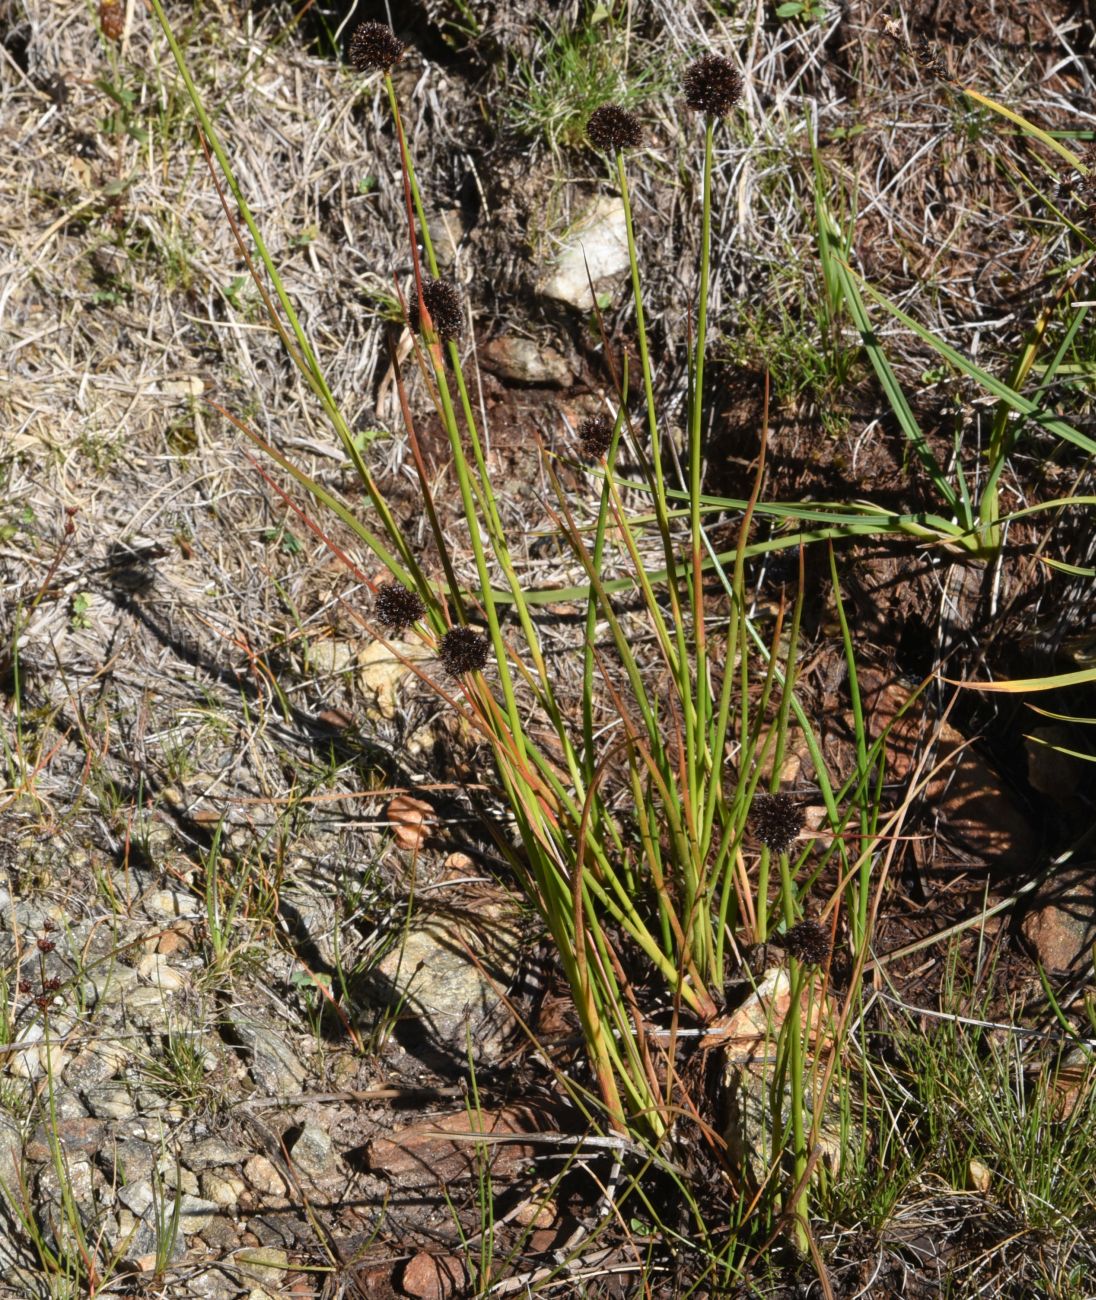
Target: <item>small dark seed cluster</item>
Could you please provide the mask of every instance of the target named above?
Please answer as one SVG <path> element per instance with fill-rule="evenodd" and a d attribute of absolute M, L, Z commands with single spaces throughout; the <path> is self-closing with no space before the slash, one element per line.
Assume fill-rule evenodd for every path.
<path fill-rule="evenodd" d="M 444 635 L 439 646 L 439 657 L 443 666 L 451 676 L 457 677 L 470 672 L 480 671 L 487 665 L 490 647 L 486 638 L 470 628 L 464 627 L 454 627 Z"/>
<path fill-rule="evenodd" d="M 422 282 L 422 297 L 431 320 L 434 332 L 441 341 L 446 342 L 460 338 L 464 328 L 464 318 L 460 292 L 452 281 L 445 279 L 433 279 Z M 417 296 L 413 291 L 409 305 L 409 322 L 414 332 L 421 332 L 421 315 Z"/>
<path fill-rule="evenodd" d="M 914 38 L 911 42 L 910 48 L 914 58 L 918 65 L 927 75 L 942 80 L 948 80 L 947 70 L 935 44 L 926 37 L 922 35 Z"/>
<path fill-rule="evenodd" d="M 815 920 L 803 920 L 788 930 L 785 934 L 773 941 L 780 944 L 788 954 L 809 965 L 822 965 L 831 953 L 831 938 L 829 929 Z"/>
<path fill-rule="evenodd" d="M 124 33 L 125 23 L 125 6 L 118 0 L 102 0 L 99 9 L 99 17 L 101 30 L 106 38 L 116 43 L 120 41 Z"/>
<path fill-rule="evenodd" d="M 639 146 L 642 139 L 642 130 L 638 118 L 629 111 L 614 105 L 603 105 L 593 112 L 587 122 L 586 134 L 591 145 L 601 152 L 612 152 Z"/>
<path fill-rule="evenodd" d="M 578 432 L 583 453 L 591 459 L 600 459 L 606 455 L 611 444 L 614 423 L 605 414 L 596 414 L 585 419 L 580 423 Z"/>
<path fill-rule="evenodd" d="M 401 632 L 424 616 L 426 609 L 425 605 L 418 593 L 395 582 L 383 584 L 377 591 L 374 606 L 375 618 L 383 626 L 395 632 Z"/>
<path fill-rule="evenodd" d="M 724 117 L 740 99 L 743 88 L 741 75 L 731 61 L 721 56 L 710 54 L 699 58 L 687 68 L 684 78 L 685 103 L 691 108 L 713 117 Z"/>
<path fill-rule="evenodd" d="M 361 23 L 352 34 L 349 47 L 349 55 L 352 66 L 360 73 L 376 69 L 389 71 L 400 58 L 405 47 L 388 26 L 380 22 L 370 21 Z"/>
<path fill-rule="evenodd" d="M 797 838 L 804 825 L 804 812 L 789 795 L 781 793 L 756 795 L 750 810 L 749 823 L 756 838 L 773 852 L 785 852 Z"/>

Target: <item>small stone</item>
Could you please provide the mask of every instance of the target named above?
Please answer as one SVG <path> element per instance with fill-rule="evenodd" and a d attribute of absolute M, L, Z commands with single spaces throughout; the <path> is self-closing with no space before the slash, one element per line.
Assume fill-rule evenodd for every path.
<path fill-rule="evenodd" d="M 188 1235 L 199 1234 L 205 1230 L 222 1208 L 210 1201 L 191 1195 L 183 1194 L 179 1204 L 179 1221 L 182 1232 Z"/>
<path fill-rule="evenodd" d="M 485 368 L 510 383 L 532 386 L 555 387 L 568 387 L 573 381 L 573 374 L 566 360 L 559 352 L 545 344 L 517 336 L 502 336 L 486 344 L 481 351 L 481 362 Z"/>
<path fill-rule="evenodd" d="M 173 928 L 163 933 L 157 942 L 156 952 L 165 958 L 177 954 L 183 954 L 190 950 L 191 944 L 190 936 L 180 928 Z"/>
<path fill-rule="evenodd" d="M 25 1153 L 27 1160 L 44 1163 L 53 1159 L 54 1147 L 51 1136 L 66 1159 L 76 1153 L 81 1153 L 89 1157 L 96 1155 L 102 1148 L 106 1132 L 106 1126 L 101 1120 L 90 1118 L 59 1119 L 48 1126 L 44 1124 L 38 1127 L 26 1144 Z"/>
<path fill-rule="evenodd" d="M 137 971 L 131 967 L 111 962 L 96 970 L 89 981 L 84 986 L 85 1001 L 94 1006 L 108 1006 L 115 1005 L 123 1001 L 130 989 L 137 985 L 139 978 Z"/>
<path fill-rule="evenodd" d="M 231 1208 L 238 1204 L 240 1197 L 246 1190 L 246 1183 L 236 1175 L 229 1172 L 220 1173 L 207 1170 L 201 1174 L 200 1185 L 202 1195 L 209 1201 L 223 1208 Z"/>
<path fill-rule="evenodd" d="M 325 639 L 309 644 L 308 659 L 310 670 L 317 676 L 326 676 L 338 674 L 348 670 L 352 666 L 354 658 L 353 648 L 348 642 Z"/>
<path fill-rule="evenodd" d="M 1096 879 L 1090 866 L 1058 870 L 1032 896 L 1021 924 L 1021 932 L 1043 966 L 1052 972 L 1091 973 L 1091 953 L 1096 940 Z"/>
<path fill-rule="evenodd" d="M 86 1096 L 87 1104 L 93 1116 L 102 1119 L 128 1119 L 135 1114 L 134 1102 L 128 1089 L 123 1086 L 107 1086 L 90 1090 Z"/>
<path fill-rule="evenodd" d="M 243 1171 L 246 1179 L 256 1191 L 264 1194 L 279 1195 L 284 1191 L 285 1185 L 283 1178 L 271 1161 L 261 1155 L 254 1155 L 246 1163 Z"/>
<path fill-rule="evenodd" d="M 391 719 L 397 716 L 399 709 L 399 694 L 402 683 L 412 672 L 390 646 L 381 641 L 372 641 L 357 654 L 357 681 L 370 703 L 367 711 L 371 716 Z M 397 642 L 399 653 L 403 660 L 422 662 L 428 655 L 426 647 L 418 642 Z"/>
<path fill-rule="evenodd" d="M 126 1184 L 118 1189 L 117 1196 L 118 1200 L 137 1217 L 141 1217 L 153 1204 L 155 1197 L 151 1180 L 147 1178 L 142 1178 L 134 1182 Z"/>
<path fill-rule="evenodd" d="M 624 208 L 620 198 L 602 197 L 594 202 L 564 236 L 552 266 L 537 288 L 542 295 L 571 305 L 583 311 L 591 311 L 594 305 L 590 292 L 590 282 L 598 293 L 630 269 Z"/>
<path fill-rule="evenodd" d="M 240 1287 L 236 1275 L 218 1265 L 207 1268 L 188 1277 L 187 1282 L 187 1292 L 200 1300 L 237 1300 L 241 1293 Z M 216 1220 L 203 1238 L 216 1227 Z"/>
<path fill-rule="evenodd" d="M 202 1231 L 199 1239 L 219 1258 L 223 1258 L 240 1245 L 240 1234 L 237 1225 L 225 1213 L 213 1218 L 209 1226 Z M 234 1297 L 238 1293 L 234 1287 L 231 1293 Z"/>
<path fill-rule="evenodd" d="M 324 1128 L 314 1124 L 306 1124 L 302 1129 L 293 1146 L 291 1152 L 294 1164 L 300 1172 L 313 1179 L 321 1177 L 332 1170 L 335 1160 L 334 1148 L 331 1138 Z"/>
<path fill-rule="evenodd" d="M 289 1267 L 289 1258 L 286 1251 L 278 1248 L 261 1246 L 239 1250 L 232 1257 L 233 1264 L 247 1277 L 264 1284 L 279 1284 L 284 1277 Z"/>
<path fill-rule="evenodd" d="M 306 1074 L 306 1068 L 278 1031 L 258 1021 L 237 1014 L 231 1021 L 232 1029 L 251 1053 L 249 1069 L 253 1079 L 269 1096 L 282 1097 L 301 1092 Z"/>
<path fill-rule="evenodd" d="M 215 1136 L 202 1139 L 187 1147 L 187 1161 L 191 1167 L 199 1170 L 219 1166 L 237 1166 L 243 1162 L 246 1157 L 244 1152 Z"/>
<path fill-rule="evenodd" d="M 138 987 L 131 990 L 125 1000 L 126 1011 L 135 1019 L 147 1027 L 158 1028 L 165 1026 L 169 1017 L 169 989 L 156 987 Z"/>
<path fill-rule="evenodd" d="M 166 957 L 159 953 L 150 953 L 141 959 L 137 967 L 139 975 L 149 980 L 160 989 L 167 991 L 176 991 L 184 987 L 188 982 L 187 977 L 169 965 Z"/>
<path fill-rule="evenodd" d="M 456 1256 L 433 1255 L 421 1250 L 405 1265 L 400 1281 L 400 1287 L 404 1294 L 419 1300 L 446 1300 L 465 1286 L 465 1272 L 463 1262 Z"/>
<path fill-rule="evenodd" d="M 196 917 L 200 911 L 198 901 L 193 895 L 179 891 L 157 890 L 145 898 L 145 907 L 148 911 L 174 917 Z"/>

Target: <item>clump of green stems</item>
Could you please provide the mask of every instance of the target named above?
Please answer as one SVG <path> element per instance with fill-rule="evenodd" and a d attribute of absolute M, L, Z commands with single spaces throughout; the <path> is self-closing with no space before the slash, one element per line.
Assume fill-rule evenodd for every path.
<path fill-rule="evenodd" d="M 911 454 L 932 483 L 946 513 L 891 517 L 884 529 L 943 542 L 951 552 L 990 559 L 1001 551 L 1006 523 L 1073 505 L 1096 505 L 1092 496 L 1055 499 L 1002 515 L 1000 495 L 1001 476 L 1025 429 L 1041 429 L 1090 456 L 1096 453 L 1096 441 L 1047 407 L 1050 389 L 1075 344 L 1090 304 L 1077 300 L 1076 289 L 1088 273 L 1096 243 L 1091 234 L 1073 222 L 1032 179 L 1017 170 L 1020 181 L 1081 241 L 1081 251 L 1057 272 L 1057 284 L 1033 318 L 1005 380 L 980 367 L 887 298 L 850 266 L 853 225 L 843 230 L 827 197 L 830 185 L 812 133 L 812 153 L 819 260 L 830 320 L 847 311 Z M 971 380 L 996 400 L 989 439 L 981 458 L 980 472 L 972 476 L 960 463 L 961 433 L 957 433 L 953 469 L 950 474 L 932 449 L 872 324 L 866 303 L 869 298 L 941 357 L 951 371 Z M 950 82 L 955 92 L 1017 127 L 1024 136 L 1049 148 L 1082 176 L 1088 177 L 1091 169 L 1063 142 L 1014 111 L 970 87 Z M 1062 328 L 1056 346 L 1051 350 L 1052 325 L 1059 316 Z M 1040 380 L 1029 395 L 1023 391 L 1034 372 Z M 1043 557 L 1052 568 L 1058 562 Z"/>
<path fill-rule="evenodd" d="M 831 551 L 830 564 L 849 676 L 856 730 L 856 767 L 842 782 L 832 777 L 795 691 L 804 584 L 790 610 L 782 607 L 767 641 L 748 612 L 746 559 L 763 551 L 865 532 L 899 532 L 936 539 L 949 524 L 862 508 L 774 506 L 760 500 L 766 453 L 762 434 L 754 490 L 746 501 L 710 500 L 701 491 L 714 136 L 719 120 L 705 119 L 698 307 L 689 374 L 686 468 L 675 488 L 667 482 L 665 439 L 656 405 L 625 159 L 616 154 L 613 175 L 624 205 L 644 404 L 642 431 L 626 415 L 627 365 L 605 352 L 620 411 L 600 477 L 600 497 L 593 521 L 579 519 L 547 455 L 544 466 L 556 498 L 551 514 L 584 579 L 572 588 L 529 591 L 517 571 L 486 466 L 481 433 L 457 345 L 427 331 L 414 353 L 446 428 L 476 576 L 473 590 L 462 588 L 440 526 L 401 376 L 396 374 L 404 421 L 443 575 L 435 581 L 426 573 L 364 461 L 272 260 L 160 5 L 152 0 L 199 118 L 202 136 L 228 185 L 225 208 L 275 328 L 341 441 L 373 509 L 368 524 L 235 417 L 224 413 L 364 544 L 398 582 L 418 594 L 426 608 L 419 635 L 435 646 L 452 626 L 483 626 L 491 643 L 495 669 L 452 680 L 406 661 L 490 747 L 520 847 L 500 828 L 496 841 L 534 901 L 554 942 L 577 1009 L 602 1105 L 611 1125 L 658 1147 L 680 1108 L 672 1052 L 653 1040 L 629 972 L 637 954 L 681 1014 L 703 1025 L 719 1012 L 727 972 L 742 942 L 762 941 L 799 919 L 804 895 L 834 858 L 841 885 L 826 914 L 843 907 L 854 958 L 866 960 L 879 842 L 894 826 L 879 824 L 884 737 L 869 738 L 856 684 L 855 660 Z M 792 1008 L 775 1044 L 791 1093 L 790 1119 L 774 1125 L 773 1169 L 786 1169 L 787 1181 L 752 1203 L 783 1211 L 803 1242 L 813 1139 L 825 1087 L 814 1089 L 814 1116 L 804 1112 L 809 1030 L 801 1015 L 800 994 L 825 987 L 816 971 L 792 960 Z M 778 788 L 792 726 L 804 734 L 830 834 L 774 856 L 763 850 L 751 881 L 744 828 L 755 791 Z M 535 617 L 539 605 L 571 601 L 585 610 L 581 718 L 573 720 L 545 663 Z M 391 74 L 383 77 L 397 135 L 419 315 L 428 320 L 421 287 L 439 271 Z M 670 686 L 669 703 L 657 696 L 613 597 L 636 591 Z M 738 545 L 717 553 L 704 526 L 707 513 L 740 511 Z M 612 811 L 606 784 L 623 759 L 633 818 L 626 826 Z M 618 691 L 594 635 L 603 622 L 628 684 L 627 698 Z M 600 690 L 621 722 L 613 740 L 598 735 L 594 696 Z M 753 524 L 764 514 L 797 527 L 777 538 L 752 543 Z M 619 478 L 615 463 L 624 440 L 640 470 L 634 482 Z M 605 580 L 609 560 L 627 565 L 628 577 Z M 629 513 L 626 492 L 647 498 L 645 512 Z M 238 229 L 237 210 L 250 235 L 263 275 Z M 517 632 L 504 634 L 504 615 L 513 611 Z M 652 538 L 660 568 L 643 560 Z M 833 1061 L 819 1076 L 829 1085 Z"/>

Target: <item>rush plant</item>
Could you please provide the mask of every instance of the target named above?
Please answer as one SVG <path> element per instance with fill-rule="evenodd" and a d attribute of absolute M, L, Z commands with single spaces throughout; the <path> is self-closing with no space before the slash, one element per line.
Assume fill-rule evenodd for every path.
<path fill-rule="evenodd" d="M 204 142 L 228 188 L 224 204 L 275 330 L 328 418 L 365 490 L 369 513 L 354 512 L 237 417 L 224 413 L 373 554 L 389 572 L 363 625 L 401 658 L 390 636 L 410 630 L 437 654 L 433 668 L 405 661 L 490 749 L 510 822 L 490 830 L 550 933 L 579 1017 L 597 1093 L 611 1126 L 659 1150 L 683 1104 L 672 1038 L 654 1032 L 652 1015 L 659 1005 L 702 1029 L 717 1024 L 729 972 L 743 970 L 742 948 L 783 935 L 791 967 L 791 1011 L 772 1036 L 791 1105 L 772 1127 L 771 1170 L 751 1204 L 782 1215 L 803 1245 L 815 1130 L 835 1060 L 818 1070 L 807 1060 L 812 1040 L 835 1042 L 801 1006 L 826 1007 L 827 961 L 840 910 L 846 910 L 854 959 L 866 959 L 880 844 L 896 823 L 879 824 L 882 738 L 869 738 L 856 693 L 852 647 L 831 562 L 856 717 L 856 762 L 850 773 L 831 773 L 796 694 L 803 587 L 769 627 L 750 615 L 746 558 L 773 543 L 750 543 L 755 520 L 774 509 L 760 501 L 767 449 L 761 429 L 753 493 L 743 502 L 713 504 L 701 494 L 715 139 L 743 89 L 737 64 L 718 54 L 703 55 L 684 74 L 683 98 L 697 132 L 703 177 L 697 300 L 688 375 L 687 444 L 680 472 L 658 411 L 626 157 L 642 140 L 641 123 L 624 107 L 600 107 L 589 127 L 590 140 L 605 156 L 625 212 L 643 410 L 634 421 L 627 405 L 629 359 L 603 348 L 614 414 L 582 425 L 581 444 L 598 490 L 593 508 L 565 489 L 552 457 L 543 458 L 554 500 L 545 507 L 574 564 L 575 586 L 534 592 L 523 578 L 487 466 L 482 429 L 459 344 L 468 327 L 467 305 L 456 285 L 441 278 L 391 70 L 401 54 L 393 34 L 372 24 L 350 44 L 358 71 L 382 74 L 398 142 L 413 279 L 406 308 L 416 362 L 448 437 L 473 578 L 460 581 L 461 560 L 441 526 L 403 378 L 396 370 L 403 417 L 440 571 L 427 571 L 361 456 L 157 0 L 152 0 L 194 104 Z M 803 735 L 824 807 L 824 831 L 801 840 L 795 810 L 776 818 L 780 835 L 755 830 L 786 797 L 779 788 L 793 728 Z M 546 603 L 571 602 L 584 617 L 577 701 L 567 696 L 545 660 L 537 611 Z M 860 510 L 785 508 L 778 515 L 808 525 L 782 546 L 870 529 L 931 530 L 932 524 Z M 724 553 L 712 547 L 705 521 L 709 511 L 739 509 L 738 545 Z M 831 863 L 841 884 L 814 920 L 803 922 L 806 895 Z M 623 453 L 637 469 L 627 481 L 616 470 Z M 636 648 L 641 639 L 655 646 L 654 665 Z M 639 617 L 618 597 L 639 597 Z"/>

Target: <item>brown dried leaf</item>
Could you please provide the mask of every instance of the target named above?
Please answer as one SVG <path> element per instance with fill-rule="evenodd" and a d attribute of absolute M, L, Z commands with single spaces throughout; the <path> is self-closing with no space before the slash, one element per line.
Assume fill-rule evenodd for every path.
<path fill-rule="evenodd" d="M 387 820 L 392 824 L 394 837 L 400 848 L 410 851 L 420 851 L 429 836 L 429 827 L 434 818 L 434 811 L 430 804 L 408 795 L 399 795 L 390 802 L 386 811 Z"/>

